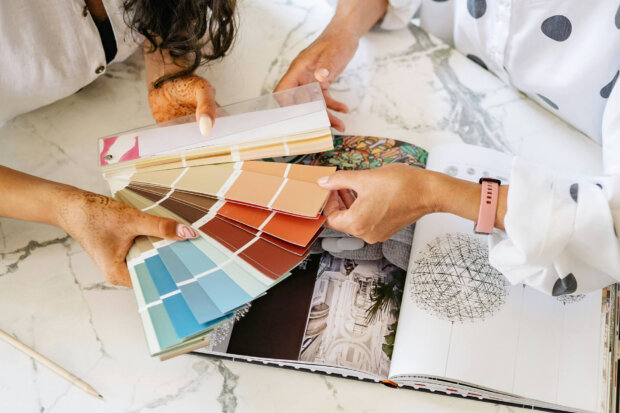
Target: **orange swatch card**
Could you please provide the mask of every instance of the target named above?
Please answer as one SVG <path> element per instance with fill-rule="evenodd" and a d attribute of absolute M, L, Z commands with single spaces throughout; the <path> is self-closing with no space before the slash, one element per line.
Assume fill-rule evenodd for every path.
<path fill-rule="evenodd" d="M 158 186 L 190 193 L 211 196 L 235 202 L 304 217 L 316 218 L 320 214 L 330 192 L 318 186 L 317 179 L 334 173 L 336 168 L 253 161 L 244 162 L 147 172 L 138 172 L 131 177 L 131 184 Z"/>

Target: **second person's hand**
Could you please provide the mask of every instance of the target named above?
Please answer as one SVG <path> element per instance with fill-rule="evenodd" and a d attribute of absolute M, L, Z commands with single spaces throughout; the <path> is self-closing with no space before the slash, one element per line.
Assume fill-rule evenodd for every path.
<path fill-rule="evenodd" d="M 171 219 L 155 216 L 140 211 L 108 197 L 74 188 L 63 186 L 61 190 L 57 191 L 58 205 L 58 213 L 55 218 L 56 224 L 78 241 L 104 275 L 110 284 L 124 286 L 132 286 L 125 260 L 128 251 L 137 236 L 145 235 L 177 241 L 196 238 L 199 234 L 195 229 Z"/>
<path fill-rule="evenodd" d="M 394 164 L 371 170 L 351 171 L 339 171 L 329 177 L 321 178 L 318 183 L 322 188 L 333 190 L 324 209 L 327 220 L 327 227 L 343 232 L 362 239 L 369 244 L 385 241 L 404 227 L 416 221 L 423 216 L 437 211 L 435 188 L 442 174 L 403 164 Z"/>
<path fill-rule="evenodd" d="M 326 104 L 328 108 L 338 112 L 346 113 L 350 110 L 345 104 L 332 98 L 328 90 L 332 82 L 340 75 L 354 55 L 358 47 L 359 39 L 355 34 L 348 32 L 346 28 L 337 28 L 330 24 L 320 36 L 294 59 L 289 68 L 276 87 L 275 92 L 319 81 L 322 88 Z M 330 121 L 333 127 L 342 132 L 346 128 L 342 120 L 329 113 Z"/>

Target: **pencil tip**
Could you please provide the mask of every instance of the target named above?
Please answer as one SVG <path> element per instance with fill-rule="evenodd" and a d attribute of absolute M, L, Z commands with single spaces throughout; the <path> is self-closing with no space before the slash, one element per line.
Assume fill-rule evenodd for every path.
<path fill-rule="evenodd" d="M 103 400 L 104 399 L 102 395 L 100 394 L 98 394 L 98 397 Z"/>

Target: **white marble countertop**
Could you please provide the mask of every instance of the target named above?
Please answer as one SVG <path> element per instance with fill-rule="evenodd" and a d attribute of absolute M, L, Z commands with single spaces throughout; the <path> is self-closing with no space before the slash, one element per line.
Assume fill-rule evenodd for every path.
<path fill-rule="evenodd" d="M 413 391 L 389 389 L 381 385 L 248 364 L 208 359 L 190 355 L 163 362 L 149 358 L 132 291 L 107 285 L 99 271 L 77 243 L 55 227 L 0 218 L 0 327 L 89 382 L 106 398 L 100 401 L 80 391 L 6 344 L 0 341 L 0 411 L 10 412 L 114 412 L 221 411 L 225 412 L 354 411 L 511 411 L 515 408 Z M 334 96 L 348 103 L 353 111 L 345 117 L 347 132 L 398 138 L 426 147 L 441 143 L 465 141 L 497 148 L 556 166 L 591 172 L 600 171 L 600 147 L 444 44 L 412 26 L 396 32 L 371 32 L 362 42 L 355 59 L 334 86 Z M 0 129 L 0 164 L 25 172 L 108 194 L 96 161 L 96 137 L 153 123 L 146 100 L 143 64 L 139 55 L 109 68 L 101 78 L 70 97 L 11 121 Z M 294 56 L 320 33 L 333 11 L 323 2 L 303 0 L 243 0 L 240 5 L 240 35 L 230 56 L 201 70 L 216 87 L 218 103 L 225 104 L 270 92 Z M 557 154 L 558 142 L 562 142 L 562 159 Z"/>

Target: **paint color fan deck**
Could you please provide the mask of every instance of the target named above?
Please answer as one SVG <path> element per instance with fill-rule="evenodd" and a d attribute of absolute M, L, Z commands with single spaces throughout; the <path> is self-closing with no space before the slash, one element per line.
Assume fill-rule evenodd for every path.
<path fill-rule="evenodd" d="M 332 134 L 321 89 L 318 82 L 246 101 L 218 108 L 214 125 L 208 137 L 201 135 L 193 115 L 170 122 L 99 139 L 99 162 L 106 177 L 138 171 L 157 171 L 254 159 L 319 152 L 333 148 Z"/>
<path fill-rule="evenodd" d="M 222 108 L 223 117 L 216 119 L 213 135 L 207 138 L 197 136 L 198 127 L 194 122 L 138 131 L 100 140 L 100 160 L 103 171 L 115 198 L 147 213 L 176 220 L 194 228 L 199 235 L 195 240 L 173 241 L 144 236 L 138 237 L 129 252 L 127 262 L 150 354 L 165 359 L 213 344 L 212 332 L 242 314 L 253 300 L 267 293 L 269 289 L 287 277 L 294 268 L 308 256 L 310 247 L 319 235 L 325 221 L 322 210 L 330 193 L 316 185 L 319 178 L 333 174 L 337 168 L 249 160 L 266 156 L 284 156 L 332 149 L 333 143 L 322 94 L 317 84 Z"/>

